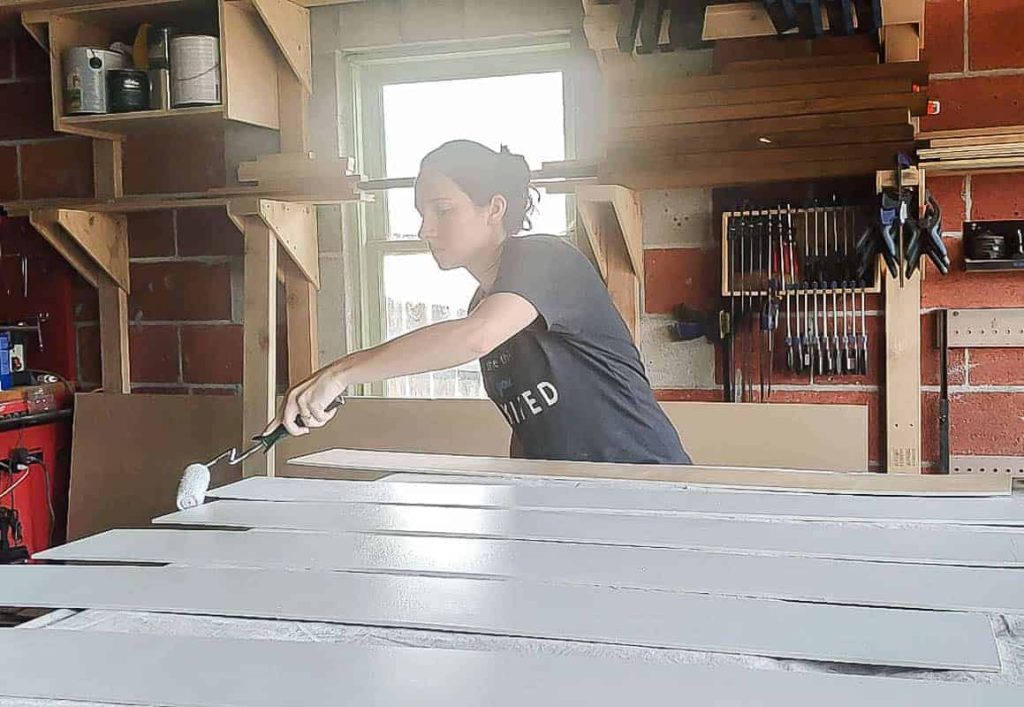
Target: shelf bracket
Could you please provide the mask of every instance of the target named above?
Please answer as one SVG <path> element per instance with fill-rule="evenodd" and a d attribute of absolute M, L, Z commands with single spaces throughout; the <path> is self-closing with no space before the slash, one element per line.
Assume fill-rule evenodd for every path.
<path fill-rule="evenodd" d="M 243 218 L 255 215 L 268 227 L 308 281 L 318 290 L 320 286 L 320 278 L 316 212 L 315 207 L 311 205 L 257 198 L 235 199 L 228 206 L 228 217 L 245 231 Z"/>

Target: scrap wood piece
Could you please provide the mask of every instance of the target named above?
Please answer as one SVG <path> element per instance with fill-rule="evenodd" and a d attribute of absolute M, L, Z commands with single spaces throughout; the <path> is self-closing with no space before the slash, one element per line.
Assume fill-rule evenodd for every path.
<path fill-rule="evenodd" d="M 241 163 L 238 169 L 238 179 L 242 182 L 258 182 L 262 184 L 273 183 L 277 184 L 295 180 L 335 179 L 353 175 L 355 168 L 355 158 L 320 159 L 303 153 L 264 155 L 255 160 Z"/>
<path fill-rule="evenodd" d="M 791 470 L 741 469 L 729 467 L 654 465 L 511 459 L 492 457 L 369 451 L 349 449 L 332 449 L 289 460 L 291 464 L 399 473 L 414 470 L 421 473 L 485 475 L 540 476 L 669 481 L 734 488 L 755 488 L 765 490 L 794 490 L 812 492 L 880 495 L 963 496 L 1009 495 L 1012 480 L 999 477 L 903 476 L 869 473 L 808 472 Z"/>
<path fill-rule="evenodd" d="M 754 655 L 857 664 L 934 669 L 961 669 L 997 672 L 1001 665 L 989 618 L 979 614 L 870 608 L 635 590 L 445 577 L 401 576 L 242 568 L 34 566 L 0 566 L 0 602 L 11 606 L 98 608 L 338 623 L 593 642 L 602 644 L 698 650 L 737 655 Z"/>

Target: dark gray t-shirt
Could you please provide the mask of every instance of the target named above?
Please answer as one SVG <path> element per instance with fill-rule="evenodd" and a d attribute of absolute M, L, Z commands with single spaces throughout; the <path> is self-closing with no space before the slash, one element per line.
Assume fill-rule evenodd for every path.
<path fill-rule="evenodd" d="M 480 360 L 485 389 L 512 427 L 525 458 L 640 463 L 691 463 L 671 423 L 656 401 L 638 351 L 595 268 L 577 249 L 560 237 L 545 235 L 511 237 L 504 245 L 496 281 L 488 294 L 515 293 L 530 302 L 540 314 L 533 323 Z M 477 290 L 470 309 L 481 301 L 485 293 Z"/>

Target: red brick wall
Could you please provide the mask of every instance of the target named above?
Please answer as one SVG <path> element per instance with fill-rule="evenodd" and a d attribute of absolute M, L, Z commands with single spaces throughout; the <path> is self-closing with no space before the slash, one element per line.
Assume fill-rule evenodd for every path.
<path fill-rule="evenodd" d="M 922 130 L 931 130 L 1024 124 L 1024 3 L 1019 0 L 926 0 L 926 57 L 932 66 L 932 96 L 942 101 L 942 115 L 923 120 Z M 935 463 L 938 449 L 937 406 L 940 355 L 935 346 L 935 309 L 951 307 L 1024 307 L 1024 280 L 1019 273 L 981 274 L 963 272 L 961 233 L 963 220 L 1024 218 L 1024 178 L 1023 174 L 930 179 L 930 186 L 944 208 L 946 239 L 954 262 L 951 274 L 943 279 L 929 264 L 922 295 L 922 401 L 923 457 L 928 467 Z M 1024 350 L 1018 349 L 951 350 L 949 377 L 951 389 L 951 450 L 953 454 L 1024 455 Z M 776 372 L 776 402 L 847 403 L 869 406 L 869 452 L 872 468 L 881 468 L 884 458 L 883 358 L 884 320 L 877 297 L 868 324 L 873 350 L 873 372 L 866 378 L 819 379 L 813 386 Z M 708 309 L 717 309 L 720 286 L 720 256 L 716 245 L 709 250 L 693 248 L 647 249 L 646 306 L 648 314 L 666 313 L 680 301 Z M 793 48 L 784 51 L 777 44 L 721 43 L 716 47 L 716 62 L 762 56 L 793 56 Z M 660 390 L 659 397 L 665 400 L 721 400 L 721 391 L 708 388 Z M 829 40 L 825 51 L 798 46 L 798 54 L 827 53 L 838 40 Z M 716 370 L 716 382 L 721 382 L 721 370 Z"/>
<path fill-rule="evenodd" d="M 221 208 L 132 214 L 129 224 L 131 294 L 129 300 L 131 366 L 133 390 L 148 392 L 234 394 L 240 390 L 242 365 L 242 236 Z M 52 129 L 51 93 L 46 55 L 27 34 L 13 39 L 0 38 L 0 203 L 21 199 L 92 196 L 92 140 L 54 133 Z M 162 135 L 158 139 L 130 140 L 125 147 L 126 192 L 171 191 L 196 191 L 225 184 L 224 130 L 203 130 L 184 135 Z M 99 386 L 101 377 L 97 299 L 95 291 L 79 278 L 73 291 L 79 382 L 85 390 Z M 282 351 L 281 370 L 285 370 L 286 354 Z"/>

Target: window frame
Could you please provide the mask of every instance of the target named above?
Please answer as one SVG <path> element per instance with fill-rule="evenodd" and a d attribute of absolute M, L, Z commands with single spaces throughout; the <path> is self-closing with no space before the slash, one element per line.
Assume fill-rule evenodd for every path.
<path fill-rule="evenodd" d="M 577 128 L 576 123 L 578 78 L 575 69 L 578 59 L 567 35 L 552 35 L 518 40 L 452 45 L 442 44 L 429 48 L 391 50 L 348 55 L 354 113 L 348 143 L 355 146 L 356 159 L 362 173 L 370 179 L 408 177 L 416 175 L 385 175 L 385 156 L 383 109 L 383 88 L 387 85 L 557 72 L 562 73 L 563 129 L 565 140 L 565 159 L 573 159 L 577 153 Z M 374 193 L 374 200 L 360 204 L 353 225 L 342 234 L 346 250 L 355 255 L 359 286 L 350 290 L 359 300 L 346 305 L 356 324 L 351 349 L 363 349 L 384 341 L 386 322 L 386 303 L 383 296 L 384 259 L 387 255 L 409 253 L 429 253 L 426 244 L 419 240 L 389 240 L 387 190 Z M 384 381 L 361 386 L 358 394 L 382 397 L 386 395 Z M 570 195 L 566 200 L 567 221 L 571 235 L 576 203 Z"/>

